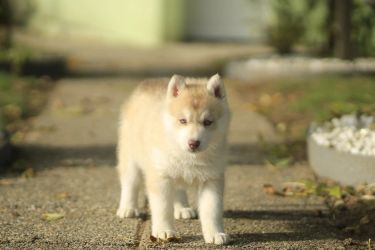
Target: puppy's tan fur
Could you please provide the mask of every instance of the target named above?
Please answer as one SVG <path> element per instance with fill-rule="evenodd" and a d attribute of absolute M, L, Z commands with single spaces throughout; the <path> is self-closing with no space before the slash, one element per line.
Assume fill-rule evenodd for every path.
<path fill-rule="evenodd" d="M 178 236 L 173 224 L 173 217 L 189 219 L 196 216 L 195 210 L 189 207 L 184 188 L 192 184 L 199 188 L 199 212 L 205 241 L 209 243 L 223 244 L 228 241 L 228 236 L 223 232 L 222 217 L 222 202 L 224 179 L 226 140 L 230 117 L 224 86 L 218 74 L 208 79 L 184 78 L 176 75 L 169 79 L 161 79 L 144 81 L 136 90 L 122 109 L 119 132 L 118 155 L 118 169 L 122 189 L 120 205 L 117 214 L 121 217 L 130 217 L 138 215 L 137 196 L 141 179 L 145 180 L 152 216 L 152 236 L 164 239 Z M 191 148 L 190 141 L 199 141 L 199 147 Z"/>

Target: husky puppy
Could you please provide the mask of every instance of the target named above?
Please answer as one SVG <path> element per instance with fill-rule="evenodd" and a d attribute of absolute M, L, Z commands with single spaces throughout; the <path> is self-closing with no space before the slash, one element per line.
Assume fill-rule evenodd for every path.
<path fill-rule="evenodd" d="M 229 241 L 228 235 L 224 233 L 223 222 L 223 199 L 224 177 L 227 136 L 230 119 L 230 114 L 222 78 L 217 74 L 208 79 L 185 78 L 176 74 L 170 79 L 159 79 L 146 81 L 140 84 L 122 109 L 120 121 L 118 149 L 118 171 L 121 184 L 121 197 L 117 215 L 121 218 L 138 216 L 138 189 L 144 179 L 151 212 L 152 228 L 152 236 L 158 239 L 165 240 L 179 237 L 174 225 L 174 219 L 188 219 L 196 217 L 196 211 L 189 206 L 185 189 L 190 186 L 198 187 L 198 211 L 205 243 L 224 244 Z"/>

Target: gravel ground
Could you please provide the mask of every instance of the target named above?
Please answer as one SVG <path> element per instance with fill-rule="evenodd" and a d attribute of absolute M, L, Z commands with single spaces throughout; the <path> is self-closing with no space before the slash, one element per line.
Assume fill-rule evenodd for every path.
<path fill-rule="evenodd" d="M 95 167 L 58 167 L 38 172 L 35 177 L 28 179 L 15 179 L 11 185 L 2 186 L 0 190 L 1 229 L 0 236 L 0 246 L 4 248 L 68 248 L 72 249 L 83 248 L 150 248 L 164 246 L 150 242 L 150 223 L 148 219 L 118 219 L 115 215 L 119 194 L 119 187 L 114 167 L 109 166 Z M 326 217 L 320 215 L 317 211 L 325 209 L 321 200 L 315 198 L 301 199 L 270 196 L 263 193 L 262 184 L 271 182 L 277 184 L 297 178 L 307 178 L 312 176 L 310 170 L 304 166 L 279 172 L 275 172 L 262 166 L 231 166 L 227 172 L 227 183 L 225 205 L 225 228 L 232 235 L 233 241 L 227 248 L 276 248 L 281 247 L 309 249 L 317 244 L 324 248 L 338 247 L 343 245 L 336 229 L 329 225 Z M 191 248 L 200 249 L 217 247 L 204 244 L 198 220 L 177 221 L 177 227 L 182 236 L 181 242 L 164 244 L 167 248 Z M 56 212 L 64 214 L 64 218 L 54 221 L 43 221 L 42 214 Z"/>

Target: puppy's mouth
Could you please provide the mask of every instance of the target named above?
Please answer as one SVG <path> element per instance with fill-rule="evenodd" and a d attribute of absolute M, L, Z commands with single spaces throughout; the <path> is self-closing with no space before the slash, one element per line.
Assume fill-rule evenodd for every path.
<path fill-rule="evenodd" d="M 188 148 L 188 152 L 193 153 L 191 154 L 196 154 L 202 151 L 202 150 L 203 149 L 199 148 L 194 149 Z"/>

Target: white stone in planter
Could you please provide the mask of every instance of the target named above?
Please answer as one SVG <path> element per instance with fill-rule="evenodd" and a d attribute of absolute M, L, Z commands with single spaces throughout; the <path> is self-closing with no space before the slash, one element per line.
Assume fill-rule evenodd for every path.
<path fill-rule="evenodd" d="M 336 118 L 319 126 L 312 126 L 308 138 L 308 152 L 310 164 L 317 174 L 334 179 L 348 185 L 354 185 L 365 182 L 371 183 L 375 182 L 375 130 L 372 128 L 375 122 L 374 117 L 363 115 L 359 117 L 353 114 Z"/>

